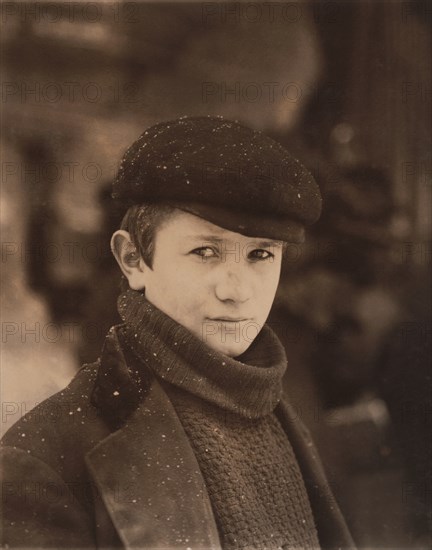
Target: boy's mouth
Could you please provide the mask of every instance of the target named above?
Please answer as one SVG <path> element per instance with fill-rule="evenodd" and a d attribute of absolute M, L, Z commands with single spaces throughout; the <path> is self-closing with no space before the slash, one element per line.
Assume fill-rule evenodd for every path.
<path fill-rule="evenodd" d="M 237 318 L 231 317 L 218 317 L 216 318 L 209 318 L 207 319 L 211 321 L 222 322 L 230 322 L 230 323 L 246 321 L 251 320 L 247 318 L 240 318 L 242 317 Z"/>

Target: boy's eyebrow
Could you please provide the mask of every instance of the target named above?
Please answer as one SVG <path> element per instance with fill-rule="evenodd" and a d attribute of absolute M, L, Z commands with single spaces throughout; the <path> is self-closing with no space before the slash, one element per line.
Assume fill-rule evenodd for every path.
<path fill-rule="evenodd" d="M 222 237 L 218 237 L 214 235 L 206 235 L 203 234 L 199 235 L 189 235 L 185 238 L 207 242 L 220 243 L 226 240 Z M 268 248 L 274 246 L 282 246 L 282 241 L 270 240 L 271 241 L 264 240 L 266 241 L 256 241 L 256 247 Z M 252 241 L 255 239 L 251 239 Z"/>
<path fill-rule="evenodd" d="M 204 235 L 199 234 L 199 235 L 194 234 L 192 235 L 187 235 L 186 238 L 201 241 L 213 242 L 217 242 L 218 243 L 223 241 L 224 240 L 222 237 L 218 237 L 214 235 Z"/>
<path fill-rule="evenodd" d="M 257 244 L 258 246 L 263 248 L 275 246 L 282 246 L 282 241 L 278 241 L 275 240 L 271 241 L 261 241 L 257 242 Z"/>

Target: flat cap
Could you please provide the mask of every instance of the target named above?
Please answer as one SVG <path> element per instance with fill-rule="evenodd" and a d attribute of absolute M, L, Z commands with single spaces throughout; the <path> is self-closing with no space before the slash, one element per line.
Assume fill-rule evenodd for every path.
<path fill-rule="evenodd" d="M 183 117 L 176 120 L 158 124 L 148 129 L 133 143 L 124 156 L 114 183 L 112 196 L 126 206 L 147 202 L 157 202 L 166 203 L 201 217 L 221 227 L 252 237 L 263 237 L 292 242 L 302 242 L 304 238 L 304 227 L 317 221 L 321 212 L 321 197 L 319 189 L 311 173 L 283 147 L 272 139 L 239 123 L 216 117 Z"/>

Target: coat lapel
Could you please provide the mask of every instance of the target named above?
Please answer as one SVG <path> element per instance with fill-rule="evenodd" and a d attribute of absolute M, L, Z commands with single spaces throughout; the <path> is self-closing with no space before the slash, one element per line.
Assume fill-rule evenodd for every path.
<path fill-rule="evenodd" d="M 285 398 L 283 398 L 277 408 L 276 412 L 286 432 L 294 451 L 306 485 L 321 545 L 325 549 L 353 549 L 355 546 L 328 482 L 316 449 L 310 436 L 309 432 Z"/>
<path fill-rule="evenodd" d="M 136 548 L 220 548 L 218 533 L 204 481 L 189 441 L 170 401 L 155 378 L 149 381 L 145 394 L 138 402 L 138 393 L 131 380 L 127 380 L 125 360 L 116 334 L 107 339 L 102 356 L 100 371 L 100 381 L 93 399 L 106 412 L 109 405 L 117 409 L 116 414 L 126 419 L 122 427 L 103 440 L 86 455 L 86 463 L 95 483 L 100 497 L 122 542 L 127 549 Z M 130 413 L 131 401 L 134 402 L 134 410 Z"/>
<path fill-rule="evenodd" d="M 154 381 L 145 399 L 131 416 L 125 426 L 98 444 L 87 456 L 87 464 L 113 523 L 126 548 L 146 547 L 153 548 L 220 548 L 219 539 L 208 496 L 198 464 L 182 427 L 171 404 L 158 383 Z"/>

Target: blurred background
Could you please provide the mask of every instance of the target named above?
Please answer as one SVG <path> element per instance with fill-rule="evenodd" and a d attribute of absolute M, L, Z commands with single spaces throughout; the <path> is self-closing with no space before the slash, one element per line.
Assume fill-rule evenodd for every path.
<path fill-rule="evenodd" d="M 289 363 L 285 385 L 297 412 L 313 432 L 334 490 L 358 545 L 363 548 L 429 548 L 431 489 L 431 371 L 430 233 L 431 225 L 431 4 L 423 1 L 338 1 L 256 2 L 4 2 L 2 6 L 2 129 L 1 140 L 2 318 L 2 432 L 43 399 L 65 386 L 82 363 L 97 359 L 107 330 L 118 321 L 115 305 L 119 289 L 119 273 L 109 252 L 109 239 L 120 218 L 110 205 L 110 185 L 124 150 L 148 125 L 184 115 L 219 115 L 239 120 L 276 138 L 313 171 L 324 196 L 324 214 L 303 245 L 289 246 L 277 299 L 269 321 L 286 345 Z"/>

